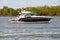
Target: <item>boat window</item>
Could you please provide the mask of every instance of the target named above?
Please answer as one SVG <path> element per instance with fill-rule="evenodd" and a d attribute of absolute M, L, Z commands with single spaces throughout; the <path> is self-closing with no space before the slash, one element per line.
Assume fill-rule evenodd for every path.
<path fill-rule="evenodd" d="M 26 16 L 34 16 L 34 14 L 30 13 L 28 14 L 24 15 Z"/>
<path fill-rule="evenodd" d="M 23 13 L 20 15 L 24 16 L 27 14 Z"/>

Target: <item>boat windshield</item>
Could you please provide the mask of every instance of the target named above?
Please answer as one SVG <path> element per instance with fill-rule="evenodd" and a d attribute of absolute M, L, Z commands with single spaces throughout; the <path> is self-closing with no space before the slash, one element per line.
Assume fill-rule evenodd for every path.
<path fill-rule="evenodd" d="M 34 16 L 34 14 L 30 13 L 29 13 L 24 16 Z"/>
<path fill-rule="evenodd" d="M 24 16 L 27 14 L 23 13 L 20 15 Z"/>
<path fill-rule="evenodd" d="M 25 16 L 34 16 L 34 14 L 32 13 L 23 13 L 20 15 Z"/>

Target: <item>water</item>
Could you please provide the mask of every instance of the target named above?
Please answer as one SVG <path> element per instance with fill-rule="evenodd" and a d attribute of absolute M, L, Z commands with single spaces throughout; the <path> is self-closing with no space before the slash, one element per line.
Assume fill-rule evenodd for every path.
<path fill-rule="evenodd" d="M 31 23 L 32 24 L 27 24 L 23 23 L 23 24 L 16 23 L 12 23 L 8 20 L 12 17 L 0 17 L 0 40 L 60 40 L 60 17 L 53 17 L 53 18 L 49 23 L 45 23 L 41 24 L 40 22 L 40 24 L 36 24 L 35 22 L 35 24 Z"/>

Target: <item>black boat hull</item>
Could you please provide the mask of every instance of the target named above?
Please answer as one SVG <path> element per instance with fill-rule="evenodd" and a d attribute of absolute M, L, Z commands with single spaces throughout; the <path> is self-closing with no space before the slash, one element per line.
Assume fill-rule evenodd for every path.
<path fill-rule="evenodd" d="M 30 22 L 34 22 L 43 21 L 50 21 L 52 19 L 50 18 L 39 17 L 27 17 L 25 18 L 20 18 L 18 21 Z"/>

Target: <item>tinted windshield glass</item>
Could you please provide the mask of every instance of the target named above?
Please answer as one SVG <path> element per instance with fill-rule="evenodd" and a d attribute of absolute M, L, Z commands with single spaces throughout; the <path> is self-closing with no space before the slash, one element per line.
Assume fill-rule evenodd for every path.
<path fill-rule="evenodd" d="M 26 16 L 34 16 L 34 14 L 30 13 L 28 14 L 24 15 Z"/>

